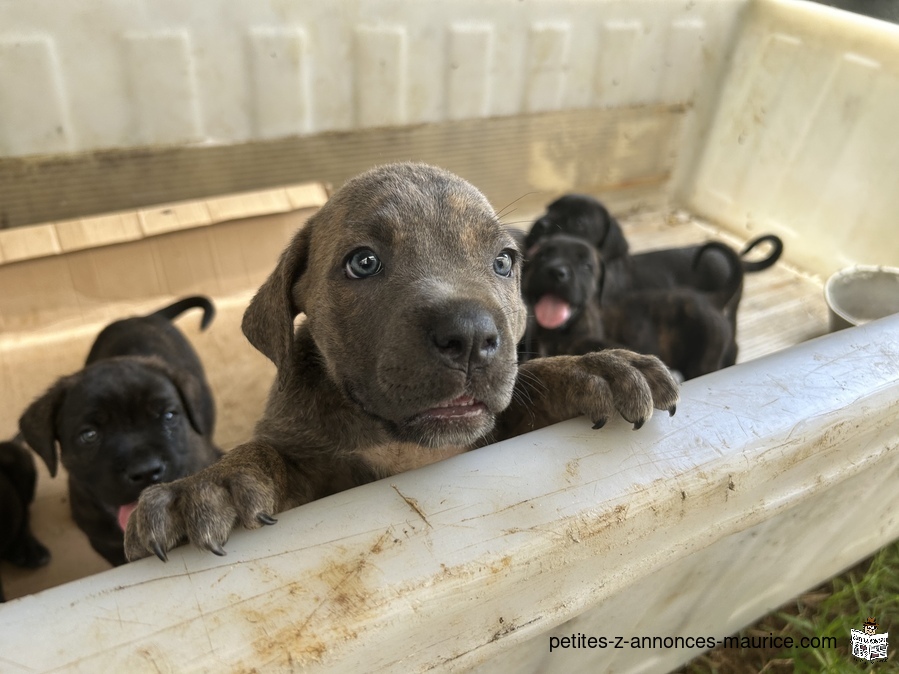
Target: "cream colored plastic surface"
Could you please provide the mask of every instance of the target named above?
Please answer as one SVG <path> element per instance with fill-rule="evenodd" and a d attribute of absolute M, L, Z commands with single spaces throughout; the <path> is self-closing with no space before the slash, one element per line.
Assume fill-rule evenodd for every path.
<path fill-rule="evenodd" d="M 897 218 L 899 198 L 895 177 L 899 168 L 899 143 L 895 142 L 899 89 L 899 26 L 806 2 L 768 1 L 753 3 L 747 13 L 702 150 L 694 181 L 687 181 L 679 190 L 691 209 L 746 234 L 774 231 L 785 240 L 787 259 L 823 277 L 852 264 L 895 265 L 899 257 Z"/>
<path fill-rule="evenodd" d="M 564 2 L 531 1 L 513 4 L 496 0 L 429 0 L 410 2 L 255 1 L 219 0 L 187 4 L 179 0 L 134 3 L 100 0 L 72 3 L 36 0 L 0 3 L 0 95 L 5 113 L 0 117 L 0 155 L 50 154 L 130 146 L 233 142 L 370 127 L 393 126 L 589 107 L 690 102 L 725 53 L 740 0 Z"/>
<path fill-rule="evenodd" d="M 0 635 L 7 646 L 0 657 L 5 672 L 291 671 L 461 671 L 476 665 L 495 672 L 577 671 L 662 672 L 691 656 L 689 650 L 549 650 L 551 635 L 721 637 L 899 535 L 895 481 L 899 474 L 899 316 L 842 332 L 686 384 L 677 416 L 657 415 L 637 434 L 620 419 L 597 434 L 586 420 L 576 420 L 337 495 L 280 515 L 277 526 L 233 535 L 224 559 L 184 547 L 172 552 L 166 565 L 152 558 L 19 600 L 0 611 Z"/>
<path fill-rule="evenodd" d="M 676 417 L 656 417 L 636 434 L 617 421 L 598 434 L 578 419 L 284 513 L 275 527 L 235 534 L 223 559 L 180 548 L 166 566 L 151 558 L 0 606 L 0 671 L 288 671 L 303 666 L 320 671 L 668 672 L 698 650 L 549 649 L 551 636 L 723 637 L 899 536 L 895 483 L 899 472 L 899 318 L 894 317 L 796 346 L 686 384 Z M 11 107 L 0 119 L 0 153 L 19 156 L 146 144 L 223 143 L 287 135 L 609 106 L 627 118 L 627 106 L 654 103 L 684 105 L 678 142 L 634 158 L 627 154 L 641 128 L 621 124 L 619 150 L 604 171 L 613 177 L 628 160 L 672 167 L 656 196 L 746 238 L 772 229 L 785 237 L 787 256 L 819 291 L 793 303 L 789 320 L 765 324 L 765 306 L 806 282 L 788 274 L 767 289 L 748 283 L 743 305 L 756 333 L 774 332 L 788 344 L 816 333 L 825 318 L 819 278 L 846 263 L 899 265 L 894 180 L 899 147 L 894 141 L 899 30 L 808 3 L 783 0 L 734 1 L 456 2 L 289 3 L 153 3 L 140 7 L 93 0 L 79 3 L 8 3 L 0 6 L 0 99 Z M 556 191 L 588 189 L 560 155 L 580 148 L 529 146 L 526 170 Z"/>

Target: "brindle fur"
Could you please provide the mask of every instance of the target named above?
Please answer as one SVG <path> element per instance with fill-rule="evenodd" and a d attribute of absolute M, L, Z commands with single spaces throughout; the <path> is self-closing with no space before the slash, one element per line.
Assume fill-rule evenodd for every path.
<path fill-rule="evenodd" d="M 583 354 L 608 348 L 625 347 L 656 356 L 687 380 L 728 366 L 728 354 L 736 352 L 735 336 L 730 323 L 716 306 L 725 303 L 729 293 L 734 293 L 742 279 L 739 258 L 728 248 L 722 246 L 721 255 L 729 256 L 732 272 L 729 282 L 716 294 L 685 288 L 632 291 L 600 302 L 603 288 L 603 265 L 594 248 L 587 240 L 563 234 L 556 234 L 540 240 L 533 248 L 523 273 L 523 297 L 531 308 L 547 293 L 567 301 L 572 308 L 572 316 L 566 324 L 554 329 L 542 327 L 531 318 L 525 340 L 526 348 L 535 355 Z M 701 258 L 706 248 L 717 248 L 720 244 L 712 242 L 700 248 L 697 255 Z"/>
<path fill-rule="evenodd" d="M 432 462 L 460 452 L 582 414 L 599 423 L 617 411 L 638 426 L 651 416 L 653 408 L 672 409 L 677 399 L 676 385 L 660 361 L 624 351 L 540 360 L 517 366 L 515 345 L 524 333 L 526 312 L 519 293 L 520 256 L 514 239 L 502 228 L 485 197 L 466 181 L 443 170 L 421 164 L 404 163 L 378 167 L 344 184 L 294 238 L 244 314 L 243 330 L 250 342 L 277 365 L 278 375 L 252 440 L 231 450 L 220 462 L 195 475 L 145 490 L 126 530 L 126 553 L 131 560 L 154 552 L 164 560 L 166 551 L 187 540 L 218 555 L 236 524 L 249 528 L 275 523 L 271 515 L 332 493 Z M 344 270 L 348 255 L 362 247 L 375 251 L 384 265 L 380 275 L 351 279 Z M 464 395 L 483 402 L 484 413 L 440 422 L 428 410 Z M 509 250 L 513 263 L 511 277 L 494 271 L 494 259 Z M 295 330 L 294 317 L 304 312 L 306 320 Z"/>
<path fill-rule="evenodd" d="M 171 320 L 192 307 L 204 309 L 203 328 L 214 318 L 214 308 L 208 298 L 198 296 L 182 299 L 147 316 L 130 317 L 111 323 L 98 334 L 82 370 L 60 379 L 28 406 L 20 419 L 21 434 L 55 477 L 60 461 L 68 472 L 69 503 L 74 521 L 87 536 L 93 548 L 112 565 L 125 564 L 124 535 L 118 520 L 119 507 L 135 502 L 146 485 L 169 481 L 194 473 L 217 460 L 222 453 L 214 444 L 215 405 L 199 356 Z M 80 436 L 88 429 L 96 436 L 88 442 Z"/>
<path fill-rule="evenodd" d="M 743 282 L 741 277 L 735 291 L 722 293 L 721 289 L 729 285 L 734 268 L 731 260 L 738 254 L 723 243 L 715 242 L 718 253 L 702 253 L 702 245 L 696 245 L 654 250 L 632 255 L 621 226 L 600 201 L 591 196 L 582 194 L 566 194 L 549 204 L 545 213 L 535 221 L 525 239 L 526 250 L 530 250 L 542 239 L 557 234 L 567 234 L 584 239 L 600 252 L 605 266 L 603 301 L 615 299 L 631 292 L 683 288 L 703 291 L 706 300 L 722 312 L 729 322 L 734 336 L 737 329 L 737 313 L 742 296 Z M 739 254 L 741 272 L 752 273 L 767 269 L 777 261 L 783 252 L 783 241 L 775 235 L 769 234 L 757 237 L 746 244 Z M 771 252 L 762 260 L 752 261 L 742 258 L 763 243 L 770 244 Z M 732 340 L 731 346 L 724 357 L 723 366 L 735 364 L 737 356 L 736 341 Z"/>

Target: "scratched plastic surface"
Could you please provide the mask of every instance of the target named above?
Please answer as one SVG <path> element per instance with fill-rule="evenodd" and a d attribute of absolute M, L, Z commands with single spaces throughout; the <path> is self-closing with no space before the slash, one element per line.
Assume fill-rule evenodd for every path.
<path fill-rule="evenodd" d="M 284 513 L 275 527 L 234 534 L 224 559 L 180 548 L 165 566 L 153 558 L 29 596 L 0 607 L 0 671 L 7 672 L 309 671 L 668 672 L 697 652 L 549 649 L 549 636 L 725 636 L 899 536 L 895 482 L 899 474 L 899 317 L 800 343 L 824 330 L 823 301 L 803 292 L 773 324 L 763 313 L 790 286 L 818 287 L 827 274 L 850 263 L 899 265 L 894 219 L 899 197 L 892 184 L 899 148 L 892 142 L 899 78 L 899 29 L 803 2 L 528 2 L 513 16 L 508 2 L 368 3 L 325 15 L 323 3 L 218 2 L 209 16 L 169 1 L 136 13 L 96 0 L 78 4 L 77 18 L 42 3 L 6 3 L 0 14 L 0 97 L 13 103 L 0 122 L 0 153 L 17 156 L 156 143 L 211 143 L 579 108 L 688 103 L 672 170 L 658 192 L 687 218 L 722 227 L 740 241 L 770 230 L 784 237 L 789 265 L 746 291 L 744 328 L 768 344 L 783 340 L 781 352 L 747 349 L 739 366 L 687 383 L 676 417 L 657 416 L 636 434 L 619 421 L 596 433 L 578 419 Z M 74 61 L 66 56 L 94 34 L 98 15 L 111 23 L 96 52 Z M 542 148 L 531 148 L 534 173 L 544 170 Z M 108 79 L 96 68 L 100 60 L 116 70 Z M 552 176 L 559 191 L 571 186 L 561 174 Z M 96 100 L 119 100 L 98 112 Z M 652 240 L 664 241 L 668 231 L 660 226 Z"/>
<path fill-rule="evenodd" d="M 676 652 L 548 652 L 548 634 L 724 635 L 826 575 L 834 573 L 898 534 L 895 518 L 896 445 L 899 434 L 899 316 L 830 336 L 687 383 L 677 416 L 657 415 L 637 434 L 621 421 L 596 434 L 586 420 L 576 420 L 322 500 L 281 515 L 277 526 L 233 535 L 224 559 L 182 547 L 164 564 L 152 558 L 19 600 L 0 610 L 0 632 L 5 643 L 22 645 L 3 652 L 4 671 L 210 671 L 283 670 L 302 664 L 311 671 L 418 671 L 432 667 L 460 670 L 480 664 L 487 671 L 582 671 L 598 665 L 620 671 L 664 671 L 685 654 Z M 32 647 L 35 633 L 53 633 L 53 641 Z"/>

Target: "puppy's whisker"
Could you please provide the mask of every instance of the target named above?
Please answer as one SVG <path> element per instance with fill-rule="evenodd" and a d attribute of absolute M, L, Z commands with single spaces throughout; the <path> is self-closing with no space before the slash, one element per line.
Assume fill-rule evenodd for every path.
<path fill-rule="evenodd" d="M 500 218 L 504 217 L 504 214 L 506 210 L 518 202 L 522 199 L 528 196 L 533 195 L 539 193 L 536 191 L 532 191 L 526 193 L 522 195 L 505 206 L 496 213 L 497 217 Z"/>

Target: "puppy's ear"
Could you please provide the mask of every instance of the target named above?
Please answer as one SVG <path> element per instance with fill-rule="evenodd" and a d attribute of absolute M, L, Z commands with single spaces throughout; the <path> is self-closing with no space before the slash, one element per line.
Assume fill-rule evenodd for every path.
<path fill-rule="evenodd" d="M 209 397 L 204 391 L 201 381 L 196 377 L 187 373 L 171 370 L 170 377 L 178 390 L 189 421 L 194 430 L 203 436 L 211 437 L 214 425 L 214 409 L 209 402 Z"/>
<path fill-rule="evenodd" d="M 139 357 L 145 366 L 158 370 L 170 380 L 177 390 L 189 422 L 195 431 L 202 435 L 211 436 L 215 421 L 215 411 L 211 396 L 201 380 L 189 372 L 172 367 L 169 363 L 155 356 Z"/>
<path fill-rule="evenodd" d="M 624 236 L 622 228 L 616 219 L 608 214 L 606 222 L 606 231 L 605 235 L 599 243 L 599 249 L 605 259 L 610 260 L 618 258 L 628 254 L 629 246 Z"/>
<path fill-rule="evenodd" d="M 56 421 L 59 410 L 73 381 L 70 376 L 61 379 L 30 405 L 19 419 L 19 428 L 26 442 L 44 461 L 52 478 L 56 476 L 58 467 L 57 438 Z"/>
<path fill-rule="evenodd" d="M 292 290 L 297 280 L 304 272 L 307 266 L 312 219 L 298 232 L 282 254 L 274 270 L 255 295 L 243 316 L 242 327 L 244 334 L 253 346 L 275 363 L 279 373 L 279 383 L 282 387 L 287 379 L 288 365 L 292 356 L 294 336 L 294 318 L 305 309 L 295 303 Z"/>

